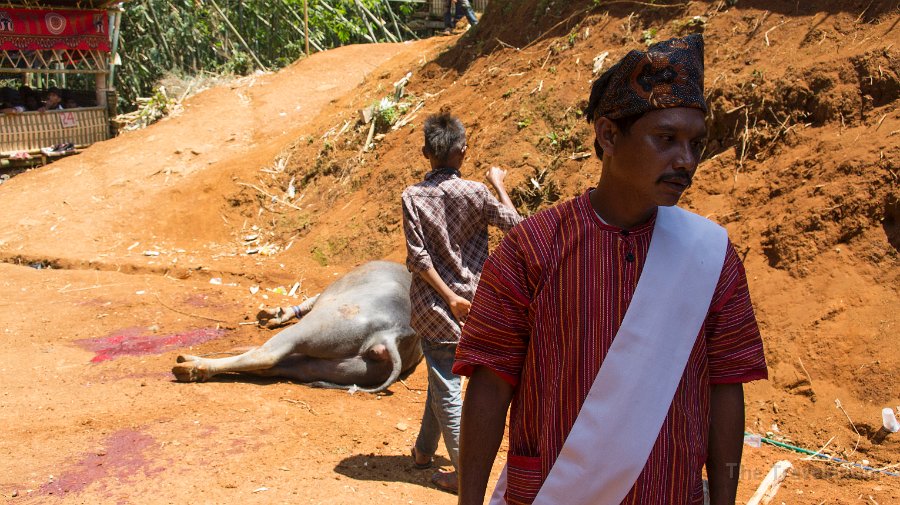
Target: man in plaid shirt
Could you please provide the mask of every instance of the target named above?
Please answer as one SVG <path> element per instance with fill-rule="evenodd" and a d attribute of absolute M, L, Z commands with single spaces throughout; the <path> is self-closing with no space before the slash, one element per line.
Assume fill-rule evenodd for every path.
<path fill-rule="evenodd" d="M 407 265 L 413 276 L 410 292 L 411 304 L 411 325 L 419 334 L 428 370 L 429 385 L 421 427 L 417 440 L 411 451 L 416 468 L 431 468 L 439 439 L 442 434 L 452 465 L 457 468 L 461 406 L 461 377 L 451 372 L 462 324 L 465 320 L 488 253 L 488 224 L 507 231 L 521 220 L 504 188 L 505 171 L 493 166 L 486 177 L 500 197 L 499 202 L 483 183 L 461 179 L 459 170 L 465 157 L 467 147 L 465 129 L 459 119 L 444 110 L 425 121 L 423 154 L 432 166 L 423 181 L 405 189 L 402 195 L 403 219 L 408 254 Z M 440 488 L 453 492 L 457 491 L 457 476 L 455 471 L 434 473 L 431 481 Z"/>

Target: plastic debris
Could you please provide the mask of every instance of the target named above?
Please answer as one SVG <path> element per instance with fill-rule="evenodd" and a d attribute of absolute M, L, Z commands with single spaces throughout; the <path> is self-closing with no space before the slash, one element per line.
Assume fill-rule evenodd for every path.
<path fill-rule="evenodd" d="M 256 294 L 259 290 L 260 289 L 259 286 L 255 285 L 254 286 L 250 286 L 249 290 L 251 294 Z"/>
<path fill-rule="evenodd" d="M 898 421 L 894 412 L 890 407 L 887 407 L 882 410 L 883 426 L 886 430 L 892 433 L 897 433 L 900 429 L 900 423 Z"/>
<path fill-rule="evenodd" d="M 604 51 L 595 57 L 593 61 L 593 68 L 592 70 L 593 74 L 598 74 L 603 68 L 604 64 L 606 60 L 609 55 L 609 51 Z"/>
<path fill-rule="evenodd" d="M 222 278 L 211 278 L 209 282 L 210 284 L 217 285 L 222 285 L 223 281 L 222 282 Z"/>
<path fill-rule="evenodd" d="M 761 447 L 762 439 L 761 435 L 757 434 L 745 434 L 743 439 L 745 444 L 751 447 L 757 448 Z"/>
<path fill-rule="evenodd" d="M 147 251 L 143 251 L 143 255 L 146 256 L 159 256 L 160 254 L 160 252 L 159 251 L 151 250 L 145 250 Z"/>
<path fill-rule="evenodd" d="M 292 177 L 289 183 L 287 190 L 287 194 L 288 198 L 292 199 L 295 197 L 296 193 L 296 189 L 294 185 L 294 177 Z"/>
<path fill-rule="evenodd" d="M 276 254 L 278 251 L 278 246 L 274 244 L 268 243 L 258 248 L 259 254 L 266 256 L 270 256 Z"/>

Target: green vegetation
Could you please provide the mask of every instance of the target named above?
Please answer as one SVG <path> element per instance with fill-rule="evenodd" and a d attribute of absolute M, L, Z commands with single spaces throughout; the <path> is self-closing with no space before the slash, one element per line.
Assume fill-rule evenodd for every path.
<path fill-rule="evenodd" d="M 304 0 L 143 0 L 125 3 L 119 53 L 123 63 L 116 76 L 121 109 L 126 111 L 135 109 L 138 97 L 151 96 L 158 82 L 166 75 L 191 76 L 214 74 L 246 74 L 257 69 L 274 69 L 286 66 L 303 55 L 305 50 L 303 13 Z M 316 51 L 352 43 L 408 40 L 416 36 L 406 25 L 414 4 L 390 3 L 386 0 L 309 0 L 310 51 Z"/>
<path fill-rule="evenodd" d="M 376 131 L 385 132 L 390 130 L 392 126 L 396 124 L 406 112 L 408 112 L 412 105 L 409 101 L 395 102 L 389 97 L 385 97 L 379 102 L 373 105 L 375 112 L 375 121 L 377 121 Z M 410 100 L 414 100 L 414 97 L 406 97 Z"/>

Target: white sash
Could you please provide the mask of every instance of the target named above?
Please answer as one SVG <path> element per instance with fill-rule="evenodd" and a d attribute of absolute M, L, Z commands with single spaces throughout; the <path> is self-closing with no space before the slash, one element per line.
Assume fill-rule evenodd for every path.
<path fill-rule="evenodd" d="M 669 409 L 689 356 L 707 314 L 723 266 L 727 245 L 727 233 L 723 228 L 697 215 L 675 207 L 659 207 L 648 255 L 628 310 L 560 454 L 534 501 L 534 505 L 618 505 L 627 495 L 646 463 Z M 504 466 L 490 505 L 505 505 L 506 471 Z"/>

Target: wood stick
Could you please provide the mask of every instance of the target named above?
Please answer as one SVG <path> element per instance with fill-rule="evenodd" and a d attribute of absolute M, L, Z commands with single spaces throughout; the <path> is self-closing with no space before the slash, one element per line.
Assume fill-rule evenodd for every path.
<path fill-rule="evenodd" d="M 377 43 L 377 38 L 368 20 L 360 8 L 360 3 L 356 0 L 354 0 L 354 4 L 356 7 L 357 11 L 360 15 L 360 18 L 365 26 L 370 36 L 373 43 Z"/>
<path fill-rule="evenodd" d="M 830 440 L 824 444 L 826 445 L 824 445 L 813 454 L 803 458 L 804 461 L 808 461 L 815 460 L 828 446 L 833 441 L 835 437 L 834 436 L 829 439 Z"/>
<path fill-rule="evenodd" d="M 287 7 L 285 10 L 300 23 L 304 25 L 304 20 L 288 5 L 286 6 L 282 1 L 282 5 Z M 301 36 L 306 37 L 307 32 L 292 23 L 287 23 Z M 320 52 L 324 51 L 323 47 L 314 40 L 310 39 L 310 43 L 316 51 Z"/>
<path fill-rule="evenodd" d="M 851 419 L 847 413 L 844 409 L 839 399 L 836 399 L 835 402 L 837 408 L 842 411 L 856 433 L 858 437 L 854 449 L 851 453 L 851 455 L 856 452 L 861 438 L 861 434 L 860 433 Z"/>
<path fill-rule="evenodd" d="M 303 210 L 297 206 L 292 204 L 277 197 L 269 193 L 255 185 L 247 183 L 238 182 L 237 184 L 243 186 L 249 187 L 256 190 L 261 193 L 277 202 L 289 207 L 293 208 L 296 210 Z"/>
<path fill-rule="evenodd" d="M 781 484 L 794 466 L 787 460 L 783 460 L 777 462 L 768 473 L 747 503 L 747 505 L 766 505 L 770 503 L 775 496 Z"/>
<path fill-rule="evenodd" d="M 296 400 L 288 398 L 282 397 L 281 400 L 294 404 L 299 405 L 308 410 L 312 415 L 318 415 L 315 411 L 307 402 L 300 400 Z"/>
<path fill-rule="evenodd" d="M 812 381 L 811 376 L 807 370 L 806 369 L 801 359 L 798 356 L 798 361 L 809 382 L 809 386 L 814 395 L 815 393 L 812 386 Z"/>
<path fill-rule="evenodd" d="M 390 6 L 389 0 L 383 0 L 382 5 L 390 17 L 394 27 L 396 35 L 398 40 L 402 40 L 402 36 L 400 32 L 399 25 L 397 18 Z"/>
<path fill-rule="evenodd" d="M 308 6 L 308 0 L 304 0 L 304 21 L 305 43 L 305 52 L 307 57 L 310 55 L 310 51 L 309 47 L 310 43 L 309 39 Z"/>
<path fill-rule="evenodd" d="M 377 118 L 373 118 L 367 138 L 363 147 L 360 153 L 367 152 L 374 136 L 375 128 L 377 122 Z"/>

